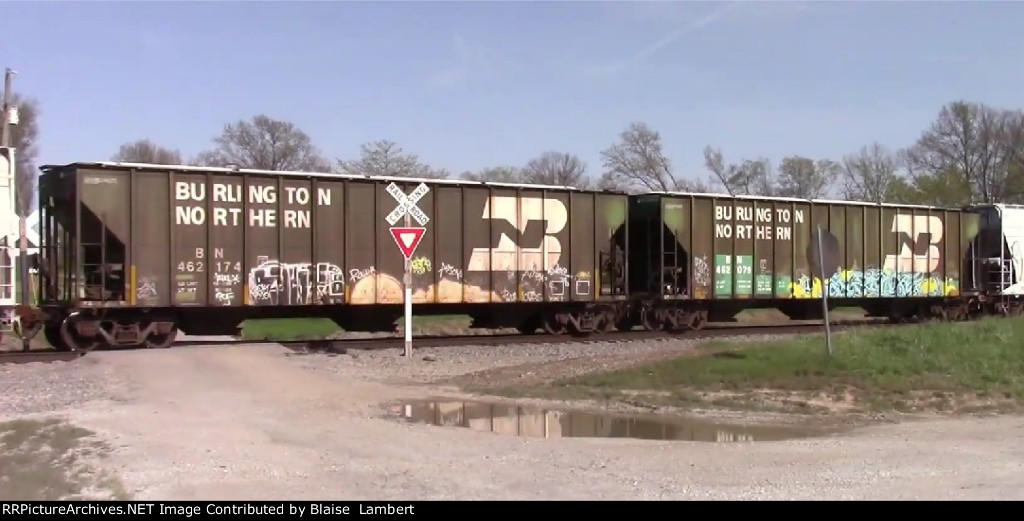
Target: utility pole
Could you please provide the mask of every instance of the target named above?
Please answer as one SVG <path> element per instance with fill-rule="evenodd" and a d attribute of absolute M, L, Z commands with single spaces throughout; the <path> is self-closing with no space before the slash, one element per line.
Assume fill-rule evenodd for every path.
<path fill-rule="evenodd" d="M 20 238 L 19 242 L 20 288 L 20 297 L 21 305 L 25 306 L 30 305 L 29 286 L 29 262 L 27 248 L 27 220 L 25 215 L 19 215 Z M 4 87 L 2 113 L 2 120 L 0 120 L 0 145 L 10 147 L 11 136 L 10 121 L 13 107 L 11 106 L 13 94 L 12 87 L 13 77 L 18 73 L 9 68 L 5 68 Z M 13 162 L 11 166 L 13 173 L 13 185 L 15 204 L 14 212 L 20 214 L 17 202 L 18 196 L 17 167 Z M 25 329 L 23 324 L 22 329 L 23 334 L 22 341 L 22 351 L 28 351 L 30 347 L 30 340 L 24 336 Z"/>
<path fill-rule="evenodd" d="M 6 147 L 10 146 L 10 131 L 9 118 L 11 110 L 12 86 L 13 76 L 17 73 L 9 68 L 5 68 L 4 89 L 2 111 L 2 125 L 0 125 L 0 130 L 2 130 L 2 135 L 0 135 L 0 146 Z"/>

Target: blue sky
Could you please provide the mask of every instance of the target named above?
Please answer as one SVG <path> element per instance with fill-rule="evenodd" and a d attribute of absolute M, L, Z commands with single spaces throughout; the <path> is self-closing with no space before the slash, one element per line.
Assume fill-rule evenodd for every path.
<path fill-rule="evenodd" d="M 522 164 L 548 148 L 579 154 L 594 178 L 601 173 L 600 154 L 631 121 L 644 121 L 660 132 L 677 173 L 705 178 L 702 150 L 708 144 L 721 148 L 728 161 L 764 156 L 776 161 L 789 154 L 837 159 L 875 140 L 894 148 L 911 144 L 947 102 L 962 98 L 1015 109 L 1023 106 L 1024 3 L 1012 2 L 340 2 L 5 2 L 5 29 L 0 48 L 1 65 L 17 69 L 15 88 L 42 103 L 40 164 L 109 159 L 121 143 L 146 137 L 191 156 L 206 147 L 224 124 L 261 113 L 293 122 L 305 130 L 328 157 L 353 158 L 363 142 L 388 138 L 432 165 L 458 172 L 492 166 Z"/>

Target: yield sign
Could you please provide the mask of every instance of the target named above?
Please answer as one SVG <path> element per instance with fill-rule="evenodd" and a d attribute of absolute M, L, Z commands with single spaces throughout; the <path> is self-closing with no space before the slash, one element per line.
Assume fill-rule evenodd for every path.
<path fill-rule="evenodd" d="M 395 240 L 406 259 L 411 259 L 413 254 L 421 240 L 425 232 L 425 228 L 421 227 L 392 227 L 390 230 Z"/>

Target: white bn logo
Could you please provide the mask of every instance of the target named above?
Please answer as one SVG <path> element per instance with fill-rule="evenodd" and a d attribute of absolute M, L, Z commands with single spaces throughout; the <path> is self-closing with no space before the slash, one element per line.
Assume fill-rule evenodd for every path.
<path fill-rule="evenodd" d="M 503 232 L 496 248 L 474 248 L 467 267 L 467 271 L 504 271 L 549 270 L 558 264 L 562 252 L 560 243 L 554 235 L 560 232 L 567 225 L 567 212 L 563 203 L 556 199 L 546 199 L 533 197 L 493 196 L 485 204 L 482 215 L 484 219 L 500 219 L 509 222 L 521 233 L 525 231 L 529 221 L 542 220 L 546 222 L 545 233 L 540 247 L 521 247 Z"/>

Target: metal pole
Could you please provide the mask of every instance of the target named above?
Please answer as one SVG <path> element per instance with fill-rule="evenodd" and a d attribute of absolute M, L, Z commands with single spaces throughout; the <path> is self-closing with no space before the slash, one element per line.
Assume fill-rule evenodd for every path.
<path fill-rule="evenodd" d="M 405 357 L 412 357 L 412 289 L 411 261 L 409 257 L 405 257 L 404 294 L 405 328 L 404 332 L 405 340 Z M 410 225 L 410 215 L 407 211 L 405 215 L 405 225 L 408 229 Z"/>
<path fill-rule="evenodd" d="M 0 124 L 0 130 L 3 134 L 0 134 L 0 146 L 6 147 L 10 146 L 10 140 L 9 117 L 12 94 L 12 85 L 13 75 L 17 74 L 8 67 L 5 71 L 4 88 L 2 110 L 2 124 Z"/>
<path fill-rule="evenodd" d="M 830 330 L 830 322 L 828 309 L 827 296 L 828 290 L 827 290 L 823 256 L 823 248 L 822 244 L 823 230 L 820 224 L 818 226 L 818 237 L 817 244 L 820 274 L 822 286 L 822 302 L 827 351 L 830 358 L 833 354 L 833 351 Z"/>

